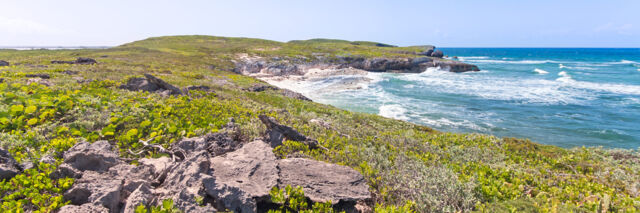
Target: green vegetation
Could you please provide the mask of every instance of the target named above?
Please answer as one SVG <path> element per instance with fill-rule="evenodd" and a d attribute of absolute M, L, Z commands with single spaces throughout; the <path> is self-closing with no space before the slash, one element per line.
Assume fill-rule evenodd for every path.
<path fill-rule="evenodd" d="M 0 145 L 7 150 L 20 162 L 33 162 L 36 166 L 13 178 L 0 183 L 2 208 L 6 210 L 52 212 L 67 203 L 60 195 L 74 183 L 72 179 L 51 180 L 49 175 L 60 162 L 58 155 L 80 141 L 109 140 L 117 144 L 123 156 L 132 158 L 127 151 L 140 148 L 139 140 L 148 140 L 166 147 L 179 139 L 219 131 L 233 117 L 246 141 L 259 137 L 264 128 L 256 115 L 267 114 L 315 139 L 328 150 L 310 150 L 297 142 L 288 141 L 274 150 L 279 157 L 303 156 L 352 167 L 363 174 L 371 187 L 377 212 L 405 212 L 410 209 L 419 212 L 449 212 L 468 211 L 491 212 L 592 212 L 597 211 L 640 212 L 640 155 L 637 151 L 596 148 L 580 148 L 566 149 L 533 143 L 527 140 L 495 137 L 477 134 L 459 134 L 438 132 L 426 127 L 369 114 L 349 112 L 321 104 L 287 98 L 274 91 L 248 92 L 241 89 L 264 82 L 230 72 L 233 67 L 232 59 L 243 53 L 256 56 L 307 59 L 318 53 L 328 56 L 360 55 L 364 57 L 387 56 L 409 56 L 402 53 L 421 51 L 418 47 L 380 47 L 374 43 L 325 40 L 294 41 L 286 43 L 256 39 L 200 36 L 178 36 L 153 38 L 103 50 L 42 50 L 24 51 L 0 50 L 0 59 L 11 62 L 12 66 L 0 67 L 0 118 Z M 144 73 L 150 73 L 176 86 L 205 85 L 214 89 L 215 93 L 195 92 L 188 96 L 163 96 L 153 93 L 122 90 L 116 87 L 132 77 L 139 77 Z M 277 201 L 294 209 L 305 205 L 290 206 L 305 200 L 293 189 L 278 190 Z M 50 64 L 49 60 L 71 60 L 79 56 L 95 58 L 100 63 L 93 65 Z M 48 87 L 28 80 L 25 74 L 44 73 L 51 75 Z M 59 159 L 55 164 L 40 163 L 40 158 L 49 155 Z M 310 122 L 311 118 L 323 120 L 329 127 Z M 94 80 L 89 83 L 77 83 L 78 77 Z M 64 74 L 65 70 L 79 71 L 76 75 Z M 150 153 L 148 157 L 157 157 L 158 153 Z"/>
<path fill-rule="evenodd" d="M 294 188 L 288 184 L 284 189 L 279 189 L 275 186 L 270 192 L 271 202 L 281 206 L 276 210 L 269 210 L 269 213 L 299 212 L 302 213 L 332 213 L 334 212 L 331 206 L 331 202 L 321 203 L 316 203 L 310 204 L 304 194 L 303 188 L 300 185 Z"/>
<path fill-rule="evenodd" d="M 179 213 L 183 212 L 173 206 L 173 200 L 169 199 L 167 199 L 162 201 L 162 205 L 148 208 L 144 205 L 142 204 L 138 204 L 140 205 L 136 206 L 135 213 Z"/>

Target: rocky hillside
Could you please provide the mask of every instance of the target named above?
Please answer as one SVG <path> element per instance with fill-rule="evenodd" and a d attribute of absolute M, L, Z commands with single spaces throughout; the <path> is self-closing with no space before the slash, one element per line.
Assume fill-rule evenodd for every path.
<path fill-rule="evenodd" d="M 488 135 L 438 132 L 428 127 L 368 114 L 350 112 L 314 102 L 295 92 L 275 87 L 245 74 L 266 73 L 296 73 L 308 66 L 323 66 L 381 72 L 416 72 L 425 67 L 449 65 L 451 71 L 477 68 L 440 58 L 441 53 L 429 46 L 401 47 L 377 43 L 319 39 L 284 43 L 259 39 L 200 36 L 174 36 L 147 39 L 108 49 L 94 50 L 0 50 L 0 200 L 3 210 L 18 212 L 169 212 L 173 211 L 196 212 L 230 211 L 243 212 L 285 211 L 346 212 L 514 212 L 632 212 L 640 210 L 640 154 L 633 150 L 612 150 L 597 148 L 566 149 L 534 143 L 524 139 L 500 138 Z"/>

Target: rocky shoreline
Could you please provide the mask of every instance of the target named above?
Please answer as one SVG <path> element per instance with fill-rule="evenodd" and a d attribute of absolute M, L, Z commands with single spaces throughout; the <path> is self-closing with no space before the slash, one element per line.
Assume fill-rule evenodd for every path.
<path fill-rule="evenodd" d="M 459 61 L 444 59 L 442 51 L 433 51 L 432 47 L 427 51 L 419 53 L 411 53 L 414 55 L 420 55 L 420 57 L 390 57 L 386 58 L 382 57 L 376 58 L 354 57 L 327 57 L 322 54 L 315 55 L 314 59 L 300 58 L 285 58 L 277 57 L 267 58 L 242 54 L 237 55 L 233 71 L 236 73 L 254 77 L 265 81 L 271 84 L 287 90 L 292 90 L 300 92 L 296 85 L 303 84 L 307 81 L 312 81 L 323 80 L 333 76 L 353 76 L 353 77 L 337 83 L 331 89 L 342 90 L 360 89 L 365 84 L 373 80 L 366 75 L 371 72 L 379 73 L 383 72 L 390 73 L 419 73 L 423 72 L 429 68 L 438 68 L 445 71 L 459 73 L 480 71 L 476 65 L 465 63 Z"/>
<path fill-rule="evenodd" d="M 245 56 L 236 62 L 236 67 L 233 72 L 248 75 L 269 75 L 273 76 L 296 75 L 304 75 L 306 71 L 314 68 L 327 69 L 340 69 L 351 68 L 374 72 L 411 73 L 419 73 L 425 71 L 427 68 L 436 67 L 452 72 L 457 72 L 480 71 L 476 65 L 469 64 L 457 61 L 443 59 L 431 57 L 405 58 L 372 58 L 350 57 L 340 57 L 333 59 L 326 59 L 316 60 L 309 62 L 298 60 L 285 60 L 278 58 L 268 60 L 257 57 L 252 58 Z"/>

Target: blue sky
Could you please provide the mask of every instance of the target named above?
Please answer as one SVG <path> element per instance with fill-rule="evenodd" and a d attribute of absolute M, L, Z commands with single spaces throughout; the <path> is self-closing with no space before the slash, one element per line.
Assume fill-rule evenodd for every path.
<path fill-rule="evenodd" d="M 321 1 L 285 0 L 235 0 L 231 1 L 201 0 L 168 1 L 162 0 L 116 0 L 104 1 L 56 0 L 6 0 L 0 4 L 0 46 L 47 45 L 73 46 L 78 45 L 117 45 L 154 36 L 196 34 L 241 37 L 251 37 L 282 41 L 315 38 L 333 38 L 351 40 L 368 40 L 400 45 L 432 44 L 445 47 L 640 47 L 640 0 L 567 0 L 509 1 L 505 0 L 463 1 L 400 1 L 325 0 Z"/>

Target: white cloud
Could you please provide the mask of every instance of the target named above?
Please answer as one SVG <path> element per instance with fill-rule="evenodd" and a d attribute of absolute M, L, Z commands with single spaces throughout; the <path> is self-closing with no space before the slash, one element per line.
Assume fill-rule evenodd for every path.
<path fill-rule="evenodd" d="M 593 30 L 596 32 L 614 32 L 623 35 L 632 35 L 632 31 L 634 30 L 633 24 L 628 23 L 624 24 L 615 24 L 610 22 L 605 24 L 598 26 Z"/>
<path fill-rule="evenodd" d="M 15 34 L 40 34 L 55 35 L 64 34 L 68 32 L 68 31 L 49 26 L 33 21 L 24 19 L 16 18 L 9 18 L 0 16 L 0 32 Z"/>

